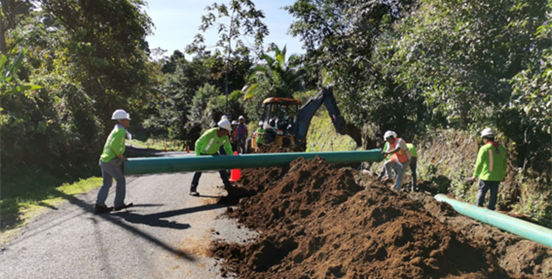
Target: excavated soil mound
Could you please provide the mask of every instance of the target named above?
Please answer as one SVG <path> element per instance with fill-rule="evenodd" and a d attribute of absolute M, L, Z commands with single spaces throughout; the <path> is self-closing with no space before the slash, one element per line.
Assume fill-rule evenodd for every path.
<path fill-rule="evenodd" d="M 438 215 L 444 218 L 455 214 L 446 206 L 434 204 L 435 215 L 429 213 L 421 202 L 412 200 L 377 183 L 371 183 L 365 188 L 358 184 L 360 175 L 354 170 L 344 168 L 336 169 L 319 158 L 307 160 L 301 158 L 291 163 L 289 169 L 273 168 L 244 171 L 242 183 L 246 190 L 256 192 L 253 196 L 241 199 L 237 209 L 228 211 L 229 216 L 238 218 L 241 223 L 258 231 L 260 235 L 256 241 L 247 245 L 231 244 L 220 242 L 214 243 L 212 251 L 216 258 L 225 260 L 222 269 L 223 276 L 230 271 L 242 278 L 449 278 L 533 278 L 528 276 L 505 271 L 493 253 L 483 246 L 479 246 L 434 216 Z"/>
<path fill-rule="evenodd" d="M 473 243 L 479 247 L 483 247 L 487 253 L 493 254 L 498 260 L 500 265 L 509 271 L 520 274 L 531 275 L 535 275 L 539 278 L 552 278 L 552 249 L 532 241 L 526 240 L 511 234 L 505 233 L 498 229 L 491 226 L 458 214 L 450 207 L 444 203 L 437 202 L 432 196 L 428 196 L 420 193 L 409 194 L 409 198 L 420 202 L 428 212 L 440 221 L 446 223 L 464 235 Z"/>

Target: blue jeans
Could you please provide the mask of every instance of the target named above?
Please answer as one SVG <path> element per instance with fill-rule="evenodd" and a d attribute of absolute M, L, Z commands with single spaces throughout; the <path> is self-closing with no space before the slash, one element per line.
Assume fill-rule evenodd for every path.
<path fill-rule="evenodd" d="M 477 206 L 483 207 L 483 205 L 485 201 L 485 197 L 488 190 L 490 190 L 490 195 L 488 209 L 493 210 L 495 210 L 495 207 L 497 200 L 498 189 L 500 181 L 485 181 L 480 179 L 479 182 L 478 187 Z"/>
<path fill-rule="evenodd" d="M 403 177 L 407 167 L 410 165 L 411 160 L 409 160 L 403 163 L 391 161 L 387 161 L 384 165 L 384 168 L 385 166 L 388 177 L 388 178 L 392 178 L 392 175 L 391 170 L 394 169 L 396 176 L 395 182 L 393 188 L 396 190 L 400 190 Z"/>
<path fill-rule="evenodd" d="M 191 190 L 192 191 L 198 190 L 197 189 L 197 187 L 199 183 L 200 178 L 202 174 L 202 172 L 197 171 L 195 172 L 194 172 L 192 181 L 190 186 Z M 231 185 L 231 183 L 229 181 L 228 176 L 225 170 L 219 170 L 219 173 L 222 180 L 225 186 Z M 217 156 L 220 154 L 213 154 L 213 156 Z"/>
<path fill-rule="evenodd" d="M 116 158 L 108 162 L 100 161 L 100 165 L 102 172 L 103 183 L 99 191 L 97 196 L 96 205 L 104 205 L 108 195 L 108 193 L 114 178 L 117 183 L 114 204 L 116 206 L 120 206 L 124 205 L 124 201 L 126 193 L 126 180 L 124 176 L 123 169 L 123 163 L 120 159 Z"/>

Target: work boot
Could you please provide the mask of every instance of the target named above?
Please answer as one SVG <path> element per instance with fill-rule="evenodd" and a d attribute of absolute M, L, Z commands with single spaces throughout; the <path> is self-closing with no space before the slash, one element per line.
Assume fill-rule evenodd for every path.
<path fill-rule="evenodd" d="M 133 205 L 133 203 L 124 203 L 124 204 L 117 206 L 114 207 L 114 211 L 119 211 L 126 208 L 134 206 Z"/>
<path fill-rule="evenodd" d="M 109 207 L 105 205 L 100 205 L 96 204 L 95 207 L 94 213 L 97 214 L 108 213 L 112 211 L 113 211 L 114 208 L 113 207 Z"/>
<path fill-rule="evenodd" d="M 191 187 L 190 189 L 190 193 L 188 193 L 192 196 L 197 196 L 201 195 L 197 192 L 197 187 Z"/>

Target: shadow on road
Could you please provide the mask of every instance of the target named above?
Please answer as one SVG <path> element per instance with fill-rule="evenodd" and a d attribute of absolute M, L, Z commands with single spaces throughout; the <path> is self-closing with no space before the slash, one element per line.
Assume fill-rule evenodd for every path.
<path fill-rule="evenodd" d="M 182 224 L 172 221 L 164 220 L 154 217 L 150 215 L 144 215 L 138 214 L 128 211 L 127 212 L 123 212 L 111 214 L 110 216 L 114 216 L 122 218 L 128 222 L 138 224 L 143 224 L 156 227 L 160 227 L 176 229 L 187 229 L 191 227 L 189 224 Z"/>
<path fill-rule="evenodd" d="M 96 221 L 96 218 L 101 218 L 114 224 L 130 232 L 135 235 L 144 239 L 175 255 L 187 260 L 192 261 L 196 259 L 182 251 L 175 249 L 154 236 L 153 236 L 138 229 L 123 222 L 120 218 L 115 215 L 106 214 L 96 215 L 93 212 L 93 206 L 78 198 L 58 191 L 56 194 L 62 197 L 67 200 L 71 203 L 81 208 L 82 210 L 92 214 L 93 215 L 89 218 Z M 189 228 L 191 226 L 188 224 L 177 224 L 181 227 L 179 229 Z M 157 218 L 155 217 L 149 217 L 150 220 Z M 144 205 L 147 206 L 155 206 L 153 205 Z M 150 215 L 144 215 L 148 218 L 147 216 L 152 216 Z"/>
<path fill-rule="evenodd" d="M 227 206 L 223 204 L 207 204 L 209 205 L 204 205 L 196 207 L 179 209 L 180 210 L 174 210 L 157 213 L 148 215 L 144 215 L 145 218 L 150 218 L 159 219 L 164 218 L 181 215 L 194 213 L 197 212 L 211 210 L 212 210 L 225 207 Z"/>

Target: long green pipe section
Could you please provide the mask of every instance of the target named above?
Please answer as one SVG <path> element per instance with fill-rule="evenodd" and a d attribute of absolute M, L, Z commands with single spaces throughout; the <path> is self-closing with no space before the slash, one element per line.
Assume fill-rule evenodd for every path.
<path fill-rule="evenodd" d="M 435 196 L 436 201 L 445 202 L 452 206 L 457 212 L 482 222 L 519 236 L 547 246 L 552 248 L 552 230 L 526 221 L 499 213 L 480 207 L 455 200 L 448 197 L 442 194 L 439 194 Z"/>
<path fill-rule="evenodd" d="M 124 171 L 125 175 L 142 174 L 168 173 L 179 172 L 202 171 L 228 169 L 239 169 L 252 168 L 275 167 L 284 166 L 301 157 L 307 159 L 311 159 L 318 155 L 329 163 L 352 163 L 368 161 L 380 161 L 384 159 L 380 149 L 375 149 L 363 151 L 331 152 L 306 152 L 285 153 L 249 154 L 222 156 L 213 156 L 209 155 L 201 156 L 165 157 L 131 158 L 124 164 Z"/>

